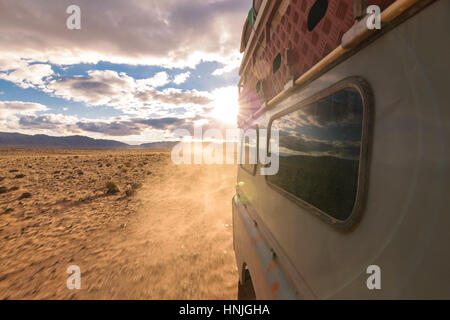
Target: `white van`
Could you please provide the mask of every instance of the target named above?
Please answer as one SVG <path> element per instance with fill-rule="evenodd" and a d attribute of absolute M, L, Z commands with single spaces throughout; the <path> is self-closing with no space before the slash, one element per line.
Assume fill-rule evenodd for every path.
<path fill-rule="evenodd" d="M 244 298 L 271 299 L 450 299 L 450 101 L 450 0 L 429 1 L 405 0 L 390 1 L 381 8 L 381 29 L 369 29 L 369 25 L 376 22 L 365 1 L 332 0 L 328 1 L 255 1 L 244 28 L 242 49 L 244 53 L 239 86 L 241 114 L 239 125 L 242 129 L 267 129 L 267 134 L 276 129 L 279 133 L 279 169 L 276 175 L 260 175 L 261 164 L 244 163 L 239 167 L 236 194 L 233 199 L 234 246 L 240 277 L 240 297 Z M 324 49 L 325 54 L 309 61 L 307 56 L 302 56 L 303 39 L 313 39 L 317 28 L 318 44 L 328 16 L 338 12 L 340 3 L 353 4 L 351 27 L 339 36 L 338 45 Z M 283 22 L 289 31 L 304 30 L 288 47 L 272 51 L 270 43 L 291 35 L 277 32 Z M 258 137 L 253 143 L 259 148 L 269 137 Z M 249 148 L 243 148 L 243 158 L 248 159 Z M 308 21 L 301 22 L 301 12 L 305 12 Z M 292 23 L 286 15 L 297 18 L 298 24 Z M 284 74 L 276 78 L 280 68 L 284 68 Z M 250 141 L 243 141 L 242 146 L 248 146 Z"/>

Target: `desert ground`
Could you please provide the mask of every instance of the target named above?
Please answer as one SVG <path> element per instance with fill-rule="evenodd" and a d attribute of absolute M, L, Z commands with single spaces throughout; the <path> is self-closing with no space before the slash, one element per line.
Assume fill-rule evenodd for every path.
<path fill-rule="evenodd" d="M 0 150 L 0 299 L 236 299 L 238 276 L 234 258 L 232 239 L 231 199 L 236 179 L 236 167 L 228 165 L 173 165 L 169 151 L 128 150 L 114 151 L 64 150 Z M 80 266 L 81 273 L 81 290 L 68 290 L 66 283 L 68 277 L 67 268 L 72 265 Z"/>

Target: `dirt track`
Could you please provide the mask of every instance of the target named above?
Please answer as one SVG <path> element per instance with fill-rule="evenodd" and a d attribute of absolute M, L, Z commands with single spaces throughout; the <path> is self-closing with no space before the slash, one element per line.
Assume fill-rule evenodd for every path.
<path fill-rule="evenodd" d="M 202 299 L 235 299 L 237 292 L 237 273 L 232 245 L 231 199 L 235 182 L 236 169 L 229 166 L 177 166 L 169 165 L 159 184 L 147 183 L 138 196 L 142 199 L 143 206 L 141 212 L 131 224 L 130 238 L 143 248 L 134 247 L 141 252 L 141 262 L 136 266 L 141 273 L 142 281 L 135 289 L 136 295 L 150 298 L 187 299 L 195 298 Z"/>
<path fill-rule="evenodd" d="M 118 245 L 117 250 L 121 251 L 128 262 L 118 269 L 112 268 L 110 272 L 115 275 L 106 279 L 105 287 L 111 288 L 113 297 L 130 297 L 154 299 L 235 299 L 237 295 L 237 273 L 232 245 L 231 202 L 236 169 L 229 166 L 167 166 L 158 183 L 146 183 L 137 196 L 142 202 L 142 206 L 136 217 L 129 222 L 126 241 Z"/>
<path fill-rule="evenodd" d="M 40 213 L 22 213 L 18 210 L 0 215 L 0 245 L 2 249 L 0 271 L 0 298 L 24 299 L 236 299 L 238 278 L 232 245 L 231 199 L 236 179 L 236 168 L 232 166 L 174 166 L 167 157 L 151 166 L 152 174 L 145 178 L 142 186 L 134 196 L 127 198 L 120 194 L 115 197 L 101 197 L 79 202 L 72 206 L 66 205 L 56 210 L 51 207 Z M 81 269 L 81 290 L 68 290 L 66 286 L 68 265 L 78 265 Z M 120 208 L 113 214 L 111 208 Z M 55 201 L 55 206 L 62 203 Z"/>

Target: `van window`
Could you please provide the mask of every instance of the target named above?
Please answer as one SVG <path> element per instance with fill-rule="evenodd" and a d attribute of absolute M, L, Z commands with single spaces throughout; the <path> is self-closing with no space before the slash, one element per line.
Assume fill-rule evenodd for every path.
<path fill-rule="evenodd" d="M 275 58 L 273 62 L 273 72 L 274 74 L 280 69 L 281 65 L 281 54 L 279 53 Z"/>
<path fill-rule="evenodd" d="M 328 0 L 317 0 L 313 5 L 310 10 L 308 15 L 307 26 L 309 31 L 311 32 L 323 18 L 326 14 L 328 7 Z"/>
<path fill-rule="evenodd" d="M 314 103 L 302 107 L 290 113 L 275 117 L 271 124 L 271 130 L 279 129 L 279 149 L 280 157 L 278 174 L 267 177 L 268 182 L 282 191 L 318 209 L 322 212 L 338 220 L 344 221 L 351 215 L 357 196 L 362 134 L 363 130 L 363 99 L 355 88 L 346 88 Z"/>
<path fill-rule="evenodd" d="M 258 158 L 257 152 L 258 140 L 258 132 L 257 128 L 251 128 L 243 135 L 241 145 L 241 167 L 250 174 L 255 175 L 256 171 L 257 164 Z"/>

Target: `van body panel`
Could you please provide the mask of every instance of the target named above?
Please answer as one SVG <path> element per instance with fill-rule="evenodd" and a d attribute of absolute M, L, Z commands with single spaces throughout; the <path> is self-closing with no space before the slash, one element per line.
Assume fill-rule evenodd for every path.
<path fill-rule="evenodd" d="M 258 228 L 257 223 L 253 220 L 246 207 L 241 201 L 237 193 L 233 198 L 232 204 L 233 210 L 234 242 L 239 274 L 241 283 L 243 284 L 244 266 L 248 267 L 251 276 L 257 299 L 276 299 L 291 300 L 299 298 L 293 288 L 286 276 L 273 256 L 273 250 L 263 234 Z"/>
<path fill-rule="evenodd" d="M 238 183 L 243 182 L 242 191 L 266 228 L 270 231 L 278 245 L 288 257 L 303 282 L 300 286 L 306 286 L 311 292 L 311 297 L 322 299 L 331 298 L 450 298 L 450 285 L 447 274 L 450 269 L 450 255 L 447 245 L 450 241 L 449 189 L 450 173 L 449 169 L 450 113 L 448 93 L 449 77 L 450 37 L 449 1 L 436 1 L 412 17 L 367 45 L 342 62 L 307 85 L 293 92 L 278 104 L 266 110 L 254 123 L 265 130 L 274 115 L 352 76 L 362 77 L 369 83 L 374 96 L 373 125 L 370 165 L 366 206 L 359 224 L 350 232 L 341 232 L 296 203 L 288 199 L 268 185 L 265 177 L 260 175 L 258 166 L 256 175 L 252 176 L 242 169 L 238 169 Z M 252 275 L 260 273 L 246 258 L 252 256 L 251 260 L 267 261 L 266 252 L 257 258 L 248 245 L 245 250 L 236 250 L 238 264 L 246 262 Z M 369 290 L 366 283 L 369 276 L 366 271 L 369 265 L 377 265 L 381 268 L 382 290 Z M 236 234 L 246 232 L 242 221 L 235 226 L 236 248 L 243 248 L 238 242 L 245 236 Z M 255 291 L 263 287 L 254 282 Z"/>

